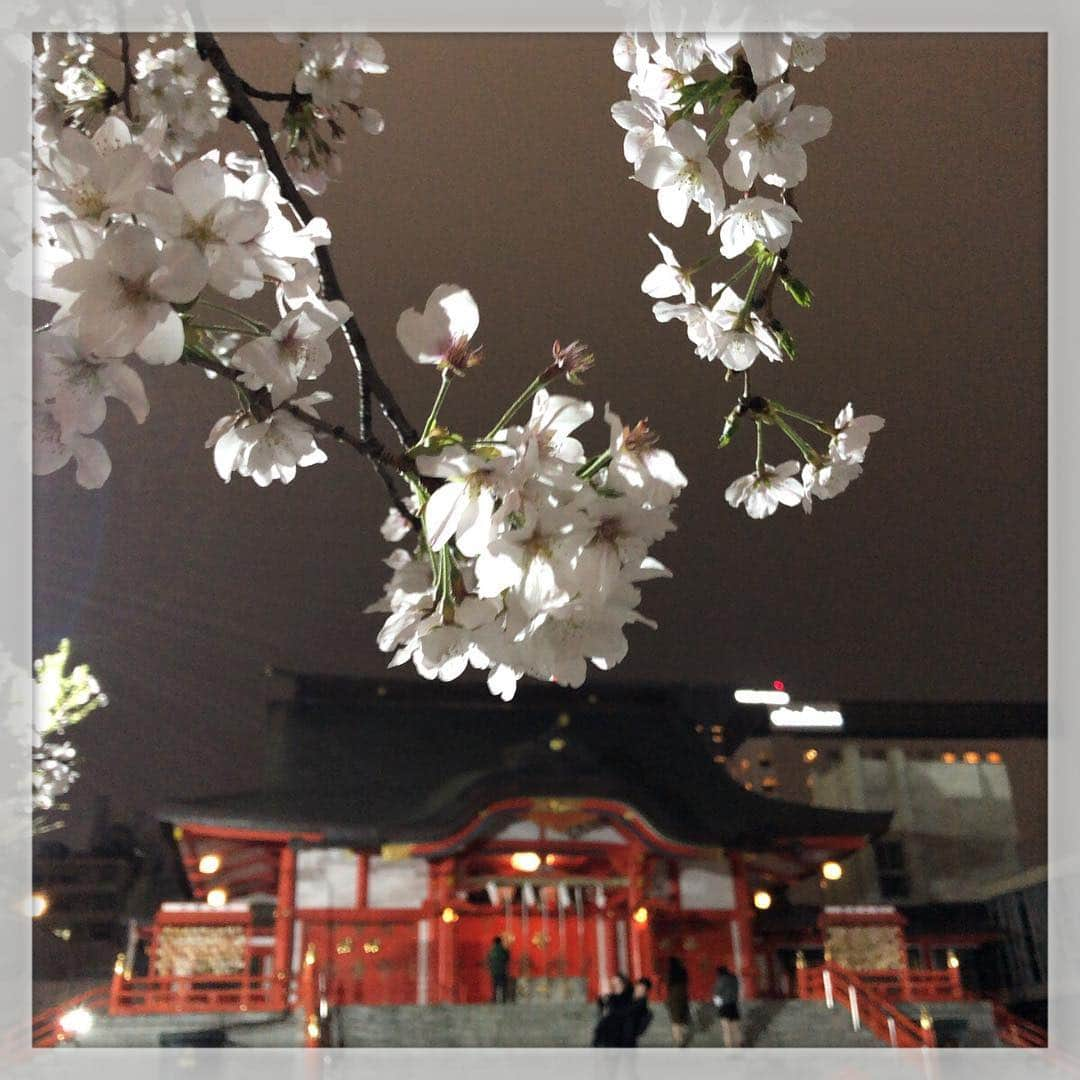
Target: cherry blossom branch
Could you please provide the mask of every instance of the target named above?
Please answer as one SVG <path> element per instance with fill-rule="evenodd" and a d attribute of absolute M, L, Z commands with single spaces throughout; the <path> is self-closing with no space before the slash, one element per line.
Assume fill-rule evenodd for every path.
<path fill-rule="evenodd" d="M 395 473 L 404 476 L 410 483 L 419 481 L 418 477 L 408 477 L 405 462 L 389 452 L 379 440 L 370 438 L 366 439 L 351 432 L 342 425 L 335 425 L 311 414 L 292 402 L 285 402 L 279 408 L 284 409 L 314 430 L 352 448 L 358 453 L 369 460 L 382 481 L 393 504 L 415 530 L 419 530 L 420 524 L 418 519 L 404 503 L 394 481 Z M 241 372 L 201 352 L 185 348 L 181 361 L 227 379 L 237 386 L 241 386 Z"/>
<path fill-rule="evenodd" d="M 123 84 L 119 98 L 126 116 L 131 120 L 132 114 L 130 96 L 134 80 L 130 54 L 130 39 L 128 33 L 122 31 L 120 35 L 121 45 L 121 59 L 123 67 Z"/>
<path fill-rule="evenodd" d="M 276 177 L 281 191 L 302 223 L 306 226 L 314 217 L 307 203 L 295 185 L 277 150 L 268 124 L 252 101 L 245 84 L 232 67 L 213 34 L 207 31 L 195 34 L 196 46 L 201 57 L 212 65 L 223 83 L 230 101 L 229 118 L 248 127 L 258 146 L 268 169 Z M 354 316 L 350 316 L 343 329 L 356 369 L 360 400 L 358 409 L 359 437 L 368 445 L 378 444 L 371 433 L 370 400 L 375 397 L 404 448 L 415 445 L 417 433 L 376 369 L 364 336 Z M 325 299 L 345 301 L 331 256 L 326 246 L 320 246 L 316 250 Z"/>

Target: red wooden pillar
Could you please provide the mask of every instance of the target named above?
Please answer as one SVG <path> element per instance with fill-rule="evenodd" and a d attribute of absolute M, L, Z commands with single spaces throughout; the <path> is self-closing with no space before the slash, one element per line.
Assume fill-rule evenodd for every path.
<path fill-rule="evenodd" d="M 648 856 L 636 845 L 631 854 L 628 877 L 629 939 L 631 978 L 635 980 L 647 975 L 652 976 L 653 956 L 653 937 L 651 927 L 651 914 L 646 903 L 646 877 L 649 867 Z"/>
<path fill-rule="evenodd" d="M 281 1009 L 287 1008 L 292 964 L 292 946 L 293 942 L 296 888 L 296 851 L 290 843 L 285 843 L 280 852 L 275 923 L 274 974 L 277 985 L 275 996 Z"/>
<path fill-rule="evenodd" d="M 361 910 L 367 909 L 368 903 L 369 854 L 360 852 L 357 857 L 357 874 L 356 907 Z"/>
<path fill-rule="evenodd" d="M 738 934 L 740 955 L 736 960 L 740 969 L 737 973 L 741 982 L 741 995 L 745 998 L 753 998 L 757 996 L 753 949 L 753 909 L 742 854 L 729 852 L 728 857 L 733 879 L 736 907 L 734 918 Z"/>
<path fill-rule="evenodd" d="M 455 942 L 454 925 L 457 920 L 457 914 L 452 907 L 453 891 L 454 859 L 448 859 L 431 865 L 431 894 L 436 922 L 436 973 L 434 1002 L 450 1003 L 455 1000 Z"/>

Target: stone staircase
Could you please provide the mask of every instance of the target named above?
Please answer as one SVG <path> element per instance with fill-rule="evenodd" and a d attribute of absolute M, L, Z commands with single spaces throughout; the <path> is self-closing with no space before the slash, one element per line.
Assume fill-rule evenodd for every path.
<path fill-rule="evenodd" d="M 596 1014 L 590 1004 L 567 1002 L 533 1002 L 507 1005 L 348 1006 L 339 1011 L 336 1028 L 346 1047 L 588 1047 Z M 231 1013 L 97 1017 L 92 1032 L 78 1040 L 79 1047 L 155 1047 L 162 1033 L 189 1033 L 225 1028 L 229 1045 L 267 1048 L 302 1046 L 300 1016 Z M 854 1032 L 846 1008 L 828 1010 L 822 1001 L 801 1000 L 761 1001 L 743 1003 L 743 1039 L 746 1046 L 777 1048 L 866 1048 L 884 1045 L 866 1029 Z M 929 1008 L 942 1030 L 958 1031 L 961 1046 L 998 1046 L 989 1004 L 969 1002 L 933 1003 Z M 695 1004 L 692 1047 L 723 1047 L 721 1026 L 710 1007 Z M 663 1003 L 653 1005 L 653 1020 L 640 1045 L 644 1047 L 671 1048 L 671 1028 Z M 917 1019 L 918 1005 L 903 1007 Z"/>

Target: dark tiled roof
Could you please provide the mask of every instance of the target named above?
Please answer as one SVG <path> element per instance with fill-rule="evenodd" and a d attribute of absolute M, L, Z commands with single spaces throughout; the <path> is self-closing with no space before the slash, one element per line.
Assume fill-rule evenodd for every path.
<path fill-rule="evenodd" d="M 290 696 L 271 705 L 267 771 L 259 790 L 166 804 L 159 812 L 164 820 L 258 829 L 312 830 L 357 846 L 433 840 L 451 836 L 495 801 L 526 796 L 607 798 L 630 805 L 667 838 L 689 844 L 757 849 L 791 837 L 876 835 L 887 829 L 890 815 L 821 809 L 747 792 L 712 760 L 694 725 L 724 722 L 731 708 L 730 690 L 667 686 L 607 687 L 595 693 L 525 685 L 509 705 L 490 697 L 482 686 L 295 676 Z"/>

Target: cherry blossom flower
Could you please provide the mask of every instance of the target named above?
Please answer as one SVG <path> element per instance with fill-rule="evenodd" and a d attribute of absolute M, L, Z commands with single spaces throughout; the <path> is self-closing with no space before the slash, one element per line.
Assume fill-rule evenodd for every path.
<path fill-rule="evenodd" d="M 301 64 L 294 81 L 294 86 L 299 93 L 309 94 L 314 105 L 325 110 L 332 110 L 344 102 L 355 102 L 359 100 L 362 90 L 363 76 L 361 70 L 348 61 L 350 51 L 337 36 L 317 35 L 304 44 L 301 56 Z"/>
<path fill-rule="evenodd" d="M 690 205 L 696 203 L 717 222 L 725 205 L 725 195 L 720 176 L 709 157 L 709 148 L 702 132 L 687 120 L 678 120 L 667 132 L 667 145 L 658 145 L 647 151 L 633 178 L 657 191 L 658 205 L 662 217 L 677 228 L 683 225 Z"/>
<path fill-rule="evenodd" d="M 442 284 L 432 291 L 422 313 L 414 309 L 405 310 L 398 319 L 396 331 L 398 339 L 406 353 L 417 363 L 435 365 L 461 374 L 478 359 L 478 351 L 469 349 L 469 343 L 479 324 L 478 307 L 469 291 L 456 285 Z"/>
<path fill-rule="evenodd" d="M 636 493 L 643 506 L 667 506 L 675 499 L 688 482 L 686 477 L 678 467 L 672 454 L 658 446 L 658 437 L 643 420 L 632 428 L 625 426 L 618 414 L 605 405 L 605 419 L 609 426 L 609 448 L 610 460 L 605 473 L 606 484 L 620 493 Z"/>
<path fill-rule="evenodd" d="M 111 228 L 92 258 L 78 258 L 54 271 L 53 284 L 76 295 L 67 309 L 79 319 L 78 333 L 86 348 L 100 356 L 123 356 L 133 351 L 150 364 L 169 364 L 181 358 L 185 331 L 172 304 L 192 302 L 206 284 L 207 265 L 197 247 L 188 240 L 174 240 L 159 249 L 151 231 L 145 227 L 123 223 Z"/>
<path fill-rule="evenodd" d="M 681 294 L 685 303 L 691 304 L 695 303 L 695 292 L 690 271 L 680 265 L 672 248 L 662 243 L 654 234 L 650 233 L 649 238 L 661 252 L 662 262 L 658 264 L 646 275 L 641 284 L 642 291 L 653 298 L 665 298 Z"/>
<path fill-rule="evenodd" d="M 327 339 L 349 318 L 350 312 L 344 302 L 336 301 L 329 304 L 308 301 L 285 316 L 268 336 L 253 338 L 236 350 L 231 359 L 231 365 L 243 371 L 240 381 L 251 389 L 268 388 L 271 395 L 271 402 L 275 408 L 296 393 L 299 381 L 317 379 L 329 365 L 332 355 Z"/>
<path fill-rule="evenodd" d="M 619 126 L 626 130 L 623 147 L 625 159 L 636 168 L 640 166 L 645 156 L 653 147 L 664 144 L 666 138 L 665 113 L 656 102 L 632 91 L 629 100 L 615 103 L 611 109 L 612 117 Z"/>
<path fill-rule="evenodd" d="M 138 423 L 144 423 L 149 411 L 145 391 L 139 375 L 121 360 L 97 358 L 85 353 L 74 335 L 58 327 L 36 335 L 34 345 L 34 390 L 36 399 L 47 404 L 65 436 L 74 433 L 86 434 L 96 431 L 106 419 L 106 397 L 113 397 L 127 405 Z"/>
<path fill-rule="evenodd" d="M 288 485 L 295 476 L 297 469 L 327 461 L 326 453 L 316 444 L 315 431 L 287 409 L 277 409 L 267 419 L 259 420 L 246 413 L 236 413 L 221 418 L 213 427 L 206 443 L 207 448 L 213 448 L 215 469 L 227 484 L 233 472 L 252 479 L 262 488 L 277 480 Z M 317 418 L 315 406 L 331 399 L 327 392 L 317 392 L 292 402 L 305 412 Z"/>
<path fill-rule="evenodd" d="M 711 307 L 701 303 L 689 304 L 673 304 L 659 300 L 653 307 L 654 315 L 660 323 L 676 319 L 686 323 L 688 336 L 695 346 L 697 355 L 710 361 L 718 359 L 731 370 L 742 371 L 751 366 L 759 355 L 763 354 L 772 362 L 782 361 L 782 353 L 773 335 L 754 312 L 744 312 L 744 300 L 728 286 L 713 286 L 719 292 Z"/>
<path fill-rule="evenodd" d="M 760 92 L 753 101 L 745 101 L 731 117 L 725 141 L 730 151 L 723 170 L 724 179 L 736 190 L 748 191 L 759 174 L 766 183 L 783 188 L 795 187 L 806 175 L 806 156 L 804 144 L 828 134 L 833 119 L 829 110 L 819 106 L 800 105 L 792 108 L 795 89 L 791 84 L 777 83 Z"/>
<path fill-rule="evenodd" d="M 791 239 L 793 223 L 802 221 L 792 206 L 765 197 L 754 196 L 744 198 L 725 212 L 719 227 L 722 255 L 731 260 L 746 251 L 758 240 L 770 251 L 776 253 L 787 247 Z"/>
<path fill-rule="evenodd" d="M 732 508 L 743 506 L 752 519 L 762 519 L 773 514 L 780 505 L 799 506 L 804 498 L 804 488 L 797 478 L 799 471 L 799 463 L 791 460 L 775 467 L 764 465 L 761 472 L 756 471 L 734 481 L 725 491 L 725 499 Z"/>
<path fill-rule="evenodd" d="M 801 34 L 785 33 L 749 33 L 740 35 L 741 44 L 757 86 L 764 86 L 779 78 L 792 65 L 810 73 L 825 60 L 826 49 L 825 42 L 829 35 L 824 33 Z"/>
<path fill-rule="evenodd" d="M 844 492 L 850 484 L 861 475 L 862 468 L 860 464 L 831 457 L 815 463 L 807 462 L 802 467 L 802 481 L 804 492 L 803 508 L 807 513 L 811 512 L 811 495 L 820 499 L 831 499 Z"/>
<path fill-rule="evenodd" d="M 73 458 L 76 463 L 76 481 L 82 488 L 99 489 L 106 481 L 111 471 L 111 459 L 101 442 L 76 429 L 64 430 L 53 406 L 35 401 L 33 405 L 33 471 L 35 475 L 48 475 L 62 468 Z"/>
<path fill-rule="evenodd" d="M 830 443 L 830 454 L 839 461 L 859 463 L 864 462 L 871 435 L 884 428 L 885 422 L 882 417 L 872 414 L 855 417 L 852 404 L 848 403 L 839 413 L 834 424 L 836 432 Z"/>
<path fill-rule="evenodd" d="M 248 298 L 262 288 L 264 281 L 262 268 L 248 246 L 267 229 L 269 215 L 263 201 L 228 195 L 228 182 L 231 177 L 216 161 L 204 158 L 187 162 L 173 177 L 171 193 L 149 188 L 139 198 L 140 219 L 145 219 L 161 240 L 185 239 L 194 244 L 202 254 L 207 264 L 208 283 L 221 294 L 237 299 Z"/>
<path fill-rule="evenodd" d="M 64 128 L 55 145 L 46 149 L 40 184 L 78 217 L 97 224 L 106 225 L 111 215 L 132 212 L 137 197 L 150 182 L 152 167 L 150 156 L 133 139 L 127 124 L 118 117 L 108 117 L 91 138 L 72 126 Z"/>
<path fill-rule="evenodd" d="M 490 540 L 497 500 L 510 491 L 511 452 L 500 446 L 483 446 L 483 453 L 473 453 L 458 445 L 447 446 L 439 455 L 420 455 L 416 462 L 418 471 L 423 475 L 441 478 L 447 481 L 432 493 L 423 510 L 423 519 L 429 546 L 437 552 L 454 538 L 461 553 L 470 556 L 477 555 Z"/>

